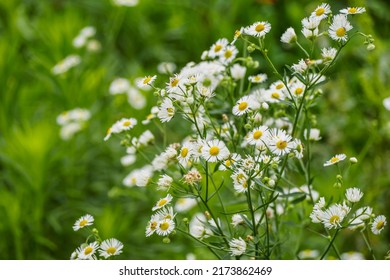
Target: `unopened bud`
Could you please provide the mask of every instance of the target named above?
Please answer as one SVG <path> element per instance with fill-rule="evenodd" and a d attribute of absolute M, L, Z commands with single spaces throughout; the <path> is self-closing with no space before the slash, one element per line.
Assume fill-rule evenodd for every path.
<path fill-rule="evenodd" d="M 375 45 L 371 43 L 372 44 L 368 44 L 367 47 L 367 51 L 372 51 L 377 47 Z"/>
<path fill-rule="evenodd" d="M 351 157 L 349 160 L 351 164 L 356 164 L 358 161 L 356 157 Z"/>

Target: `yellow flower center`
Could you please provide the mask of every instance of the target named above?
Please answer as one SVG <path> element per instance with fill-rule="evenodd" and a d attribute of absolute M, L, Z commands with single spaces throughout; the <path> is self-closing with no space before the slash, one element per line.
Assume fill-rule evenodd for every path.
<path fill-rule="evenodd" d="M 241 34 L 241 31 L 240 30 L 236 30 L 234 34 L 234 38 L 238 38 Z"/>
<path fill-rule="evenodd" d="M 259 130 L 255 131 L 253 134 L 253 138 L 257 140 L 258 139 L 263 135 L 263 132 Z"/>
<path fill-rule="evenodd" d="M 219 147 L 215 146 L 213 146 L 212 148 L 211 146 L 209 153 L 211 154 L 209 155 L 216 156 L 219 154 L 219 149 L 220 151 Z"/>
<path fill-rule="evenodd" d="M 123 126 L 127 127 L 131 125 L 131 121 L 128 120 L 123 122 Z"/>
<path fill-rule="evenodd" d="M 278 140 L 280 141 L 277 141 L 276 146 L 278 149 L 282 149 L 281 150 L 286 148 L 287 146 L 287 141 L 282 140 Z"/>
<path fill-rule="evenodd" d="M 343 27 L 341 27 L 336 30 L 336 34 L 338 37 L 342 37 L 345 36 L 346 32 L 346 29 Z"/>
<path fill-rule="evenodd" d="M 280 94 L 277 92 L 273 92 L 271 95 L 272 98 L 279 99 L 280 98 Z"/>
<path fill-rule="evenodd" d="M 167 203 L 167 199 L 162 199 L 158 202 L 158 206 L 161 207 L 165 205 Z"/>
<path fill-rule="evenodd" d="M 340 218 L 338 215 L 334 215 L 330 217 L 329 221 L 331 224 L 335 224 L 339 222 Z"/>
<path fill-rule="evenodd" d="M 153 221 L 152 223 L 151 221 L 150 228 L 151 230 L 155 230 L 157 227 L 157 222 Z"/>
<path fill-rule="evenodd" d="M 81 222 L 80 220 L 79 226 L 82 227 L 86 226 L 88 222 L 87 220 L 82 220 Z"/>
<path fill-rule="evenodd" d="M 248 106 L 248 103 L 244 101 L 243 101 L 239 103 L 238 109 L 241 111 L 245 110 Z"/>
<path fill-rule="evenodd" d="M 176 78 L 172 78 L 170 82 L 171 87 L 173 87 L 177 86 L 178 82 L 179 84 L 179 79 Z"/>
<path fill-rule="evenodd" d="M 258 24 L 255 28 L 256 32 L 260 32 L 264 30 L 265 28 L 265 26 L 264 25 L 260 23 L 261 24 Z"/>
<path fill-rule="evenodd" d="M 233 55 L 233 52 L 230 50 L 226 50 L 224 54 L 224 57 L 228 59 L 229 58 Z"/>
<path fill-rule="evenodd" d="M 239 183 L 242 183 L 242 180 L 245 180 L 245 175 L 241 173 L 239 173 L 236 178 Z"/>
<path fill-rule="evenodd" d="M 89 246 L 84 249 L 84 254 L 87 255 L 91 254 L 93 250 L 93 248 Z"/>
<path fill-rule="evenodd" d="M 323 13 L 324 15 L 325 9 L 322 7 L 321 7 L 317 9 L 316 12 L 316 16 L 321 16 Z"/>
<path fill-rule="evenodd" d="M 226 160 L 225 163 L 226 166 L 229 167 L 231 166 L 231 162 L 233 161 L 229 160 Z"/>
<path fill-rule="evenodd" d="M 159 226 L 161 230 L 166 231 L 169 227 L 169 223 L 167 222 L 161 222 Z"/>
<path fill-rule="evenodd" d="M 222 45 L 219 44 L 214 47 L 214 52 L 218 52 L 222 49 Z"/>
<path fill-rule="evenodd" d="M 302 88 L 297 88 L 294 93 L 297 95 L 298 95 L 302 94 L 303 90 Z"/>
<path fill-rule="evenodd" d="M 384 226 L 384 221 L 379 221 L 376 226 L 376 229 L 379 230 L 383 228 Z"/>
<path fill-rule="evenodd" d="M 331 163 L 335 163 L 339 161 L 339 158 L 335 157 L 332 157 L 330 160 Z"/>
<path fill-rule="evenodd" d="M 276 89 L 282 89 L 284 86 L 284 84 L 280 83 L 276 86 Z"/>
<path fill-rule="evenodd" d="M 348 13 L 353 14 L 355 14 L 357 12 L 357 8 L 356 7 L 352 7 L 348 9 Z"/>
<path fill-rule="evenodd" d="M 117 251 L 115 247 L 109 247 L 106 251 L 107 253 L 111 255 L 115 254 L 116 250 Z"/>
<path fill-rule="evenodd" d="M 181 151 L 181 155 L 183 158 L 187 156 L 188 152 L 188 148 L 184 147 L 183 147 Z"/>
<path fill-rule="evenodd" d="M 254 81 L 257 81 L 258 82 L 262 80 L 262 77 L 260 76 L 256 76 L 255 78 L 254 76 Z"/>
<path fill-rule="evenodd" d="M 147 84 L 151 81 L 151 77 L 150 76 L 146 77 L 143 81 L 143 84 Z"/>
<path fill-rule="evenodd" d="M 168 108 L 166 109 L 167 111 L 169 116 L 172 116 L 174 113 L 174 109 L 172 108 Z"/>

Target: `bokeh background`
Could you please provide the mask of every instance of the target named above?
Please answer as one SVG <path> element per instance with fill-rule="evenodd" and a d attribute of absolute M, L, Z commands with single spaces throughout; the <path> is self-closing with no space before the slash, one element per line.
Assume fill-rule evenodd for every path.
<path fill-rule="evenodd" d="M 157 73 L 156 66 L 162 62 L 173 62 L 180 68 L 190 61 L 199 61 L 202 53 L 218 39 L 224 37 L 232 39 L 235 30 L 259 20 L 268 20 L 272 25 L 272 32 L 266 36 L 270 56 L 278 68 L 296 62 L 299 57 L 295 49 L 283 47 L 279 42 L 280 35 L 291 25 L 300 31 L 300 21 L 323 1 L 265 0 L 141 0 L 133 7 L 119 6 L 108 0 L 7 0 L 0 3 L 0 259 L 69 259 L 70 255 L 85 239 L 85 235 L 71 230 L 74 221 L 87 212 L 95 217 L 95 225 L 103 238 L 115 237 L 123 242 L 125 247 L 120 259 L 185 259 L 188 253 L 194 253 L 199 258 L 212 258 L 207 251 L 190 243 L 180 235 L 175 236 L 170 244 L 164 244 L 159 237 L 145 237 L 144 232 L 152 204 L 158 197 L 151 188 L 125 188 L 121 180 L 136 166 L 124 167 L 119 160 L 125 153 L 118 140 L 103 141 L 107 128 L 121 117 L 134 117 L 142 121 L 156 102 L 152 91 L 140 92 L 148 101 L 143 109 L 132 108 L 125 95 L 115 96 L 109 94 L 109 86 L 116 77 L 123 77 L 134 83 L 136 78 Z M 359 158 L 359 164 L 352 169 L 348 179 L 351 186 L 358 186 L 363 190 L 365 203 L 390 219 L 390 113 L 382 104 L 383 99 L 390 96 L 390 5 L 387 0 L 328 1 L 334 11 L 349 6 L 365 6 L 368 12 L 353 19 L 355 29 L 374 35 L 376 50 L 367 52 L 362 38 L 356 38 L 344 51 L 330 76 L 331 81 L 323 87 L 324 95 L 318 108 L 317 122 L 323 138 L 314 151 L 314 162 L 317 166 L 314 185 L 321 193 L 329 193 L 334 182 L 334 170 L 321 168 L 323 163 L 335 154 L 342 153 Z M 58 114 L 78 107 L 90 110 L 91 116 L 82 130 L 66 141 L 60 137 L 60 127 L 56 121 Z M 71 42 L 85 26 L 95 26 L 95 48 L 75 48 Z M 81 63 L 64 74 L 56 75 L 52 73 L 52 67 L 71 53 L 81 56 Z M 388 225 L 381 236 L 372 238 L 374 250 L 381 259 L 390 248 L 390 233 Z M 343 236 L 342 252 L 358 248 L 367 253 L 362 239 L 352 234 Z M 170 134 L 180 140 L 180 132 L 172 130 Z M 271 74 L 264 62 L 260 62 L 262 70 Z M 308 235 L 306 247 L 315 241 Z M 142 132 L 142 126 L 137 127 L 138 132 Z"/>

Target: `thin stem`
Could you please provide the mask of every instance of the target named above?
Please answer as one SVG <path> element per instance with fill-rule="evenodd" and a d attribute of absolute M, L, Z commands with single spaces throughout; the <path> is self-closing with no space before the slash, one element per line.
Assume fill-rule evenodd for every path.
<path fill-rule="evenodd" d="M 369 252 L 371 255 L 374 261 L 375 259 L 376 261 L 376 258 L 373 251 L 371 244 L 368 238 L 362 230 L 361 232 L 360 232 L 368 248 Z"/>
<path fill-rule="evenodd" d="M 340 230 L 341 229 L 337 229 L 334 235 L 328 245 L 326 249 L 322 255 L 320 259 L 321 260 L 323 260 L 330 249 L 332 246 L 333 248 L 333 244 L 337 235 Z"/>

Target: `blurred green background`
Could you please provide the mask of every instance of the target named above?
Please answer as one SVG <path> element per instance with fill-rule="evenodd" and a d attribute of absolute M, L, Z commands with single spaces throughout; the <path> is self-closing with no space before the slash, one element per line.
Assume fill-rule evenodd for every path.
<path fill-rule="evenodd" d="M 180 235 L 175 236 L 171 244 L 163 244 L 158 237 L 145 237 L 144 230 L 151 213 L 150 208 L 157 197 L 154 191 L 148 188 L 125 189 L 121 181 L 133 167 L 123 167 L 119 161 L 125 152 L 116 140 L 102 142 L 107 128 L 120 117 L 135 117 L 140 121 L 148 114 L 155 101 L 152 92 L 142 92 L 148 101 L 145 109 L 137 110 L 131 107 L 123 96 L 109 95 L 109 85 L 117 76 L 131 80 L 155 73 L 159 62 L 171 61 L 181 67 L 190 61 L 199 61 L 201 54 L 220 38 L 225 37 L 231 40 L 235 30 L 259 20 L 268 20 L 272 25 L 272 30 L 267 39 L 271 57 L 279 68 L 286 64 L 294 63 L 300 58 L 294 49 L 284 49 L 279 42 L 280 35 L 290 26 L 300 31 L 300 20 L 308 15 L 322 1 L 266 0 L 142 0 L 134 7 L 115 6 L 110 0 L 9 0 L 0 2 L 0 238 L 0 259 L 68 259 L 75 248 L 86 239 L 84 234 L 71 230 L 75 220 L 87 213 L 93 215 L 102 238 L 114 237 L 122 241 L 125 247 L 120 259 L 185 259 L 188 252 L 195 252 L 198 258 L 212 258 L 206 251 L 191 244 Z M 374 36 L 376 48 L 372 53 L 367 51 L 360 37 L 347 46 L 325 87 L 317 118 L 323 139 L 314 149 L 314 166 L 318 166 L 314 186 L 322 193 L 329 192 L 334 182 L 333 170 L 321 168 L 323 163 L 336 153 L 344 153 L 359 158 L 359 163 L 351 172 L 348 184 L 362 188 L 365 203 L 373 207 L 376 214 L 383 214 L 390 218 L 390 112 L 383 107 L 382 100 L 390 95 L 390 40 L 390 5 L 386 0 L 352 1 L 328 1 L 334 11 L 349 6 L 365 6 L 368 12 L 354 19 L 354 28 Z M 92 114 L 84 129 L 65 142 L 59 137 L 60 126 L 55 122 L 58 114 L 77 107 L 89 109 Z M 73 47 L 72 41 L 84 26 L 94 26 L 96 30 L 95 38 L 100 45 L 100 50 L 94 51 Z M 79 54 L 83 62 L 63 75 L 53 75 L 51 70 L 53 66 L 70 54 Z M 390 247 L 390 232 L 388 226 L 380 237 L 371 239 L 378 257 L 382 259 Z M 344 251 L 359 248 L 366 251 L 361 239 L 346 235 L 348 241 L 340 245 Z M 262 60 L 262 70 L 271 73 Z"/>

